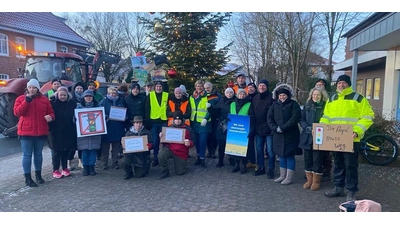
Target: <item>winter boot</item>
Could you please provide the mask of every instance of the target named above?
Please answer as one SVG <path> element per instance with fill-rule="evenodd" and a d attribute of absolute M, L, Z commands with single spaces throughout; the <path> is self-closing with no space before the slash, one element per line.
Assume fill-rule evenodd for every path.
<path fill-rule="evenodd" d="M 44 181 L 41 175 L 41 170 L 37 170 L 39 171 L 35 171 L 35 174 L 36 180 L 39 184 L 43 184 L 44 182 Z"/>
<path fill-rule="evenodd" d="M 276 183 L 279 183 L 283 181 L 286 177 L 287 169 L 285 168 L 280 167 L 280 177 L 279 177 L 273 181 Z"/>
<path fill-rule="evenodd" d="M 273 179 L 274 177 L 274 170 L 272 169 L 268 169 L 267 175 L 267 179 Z"/>
<path fill-rule="evenodd" d="M 92 177 L 93 176 L 97 174 L 94 167 L 96 166 L 92 165 L 89 165 L 89 173 Z"/>
<path fill-rule="evenodd" d="M 234 167 L 231 171 L 231 173 L 235 173 L 239 171 L 240 171 L 240 164 L 238 160 L 235 160 L 235 166 Z"/>
<path fill-rule="evenodd" d="M 167 169 L 165 170 L 163 170 L 160 177 L 157 178 L 160 180 L 167 178 L 169 175 L 169 170 Z"/>
<path fill-rule="evenodd" d="M 26 186 L 33 187 L 38 187 L 38 185 L 32 180 L 31 175 L 30 173 L 26 173 L 28 174 L 24 174 L 25 180 L 25 182 Z"/>
<path fill-rule="evenodd" d="M 254 175 L 255 176 L 257 176 L 262 175 L 266 173 L 265 170 L 264 166 L 263 168 L 257 168 L 257 170 L 255 170 Z"/>
<path fill-rule="evenodd" d="M 322 174 L 314 173 L 313 172 L 312 184 L 310 189 L 313 191 L 316 191 L 320 189 L 320 184 L 322 176 Z"/>
<path fill-rule="evenodd" d="M 83 176 L 88 176 L 90 172 L 89 171 L 89 166 L 87 165 L 83 165 Z"/>
<path fill-rule="evenodd" d="M 355 201 L 356 200 L 356 196 L 355 192 L 349 191 L 348 192 L 346 197 L 346 201 Z"/>
<path fill-rule="evenodd" d="M 324 193 L 327 197 L 332 198 L 332 197 L 345 196 L 344 189 L 344 187 L 337 187 L 335 186 L 333 190 L 329 191 Z"/>
<path fill-rule="evenodd" d="M 197 158 L 194 164 L 196 166 L 201 164 L 201 160 L 200 157 L 197 157 Z"/>
<path fill-rule="evenodd" d="M 80 159 L 78 159 L 78 167 L 80 168 L 84 168 L 82 162 L 82 160 Z"/>
<path fill-rule="evenodd" d="M 281 184 L 286 185 L 291 184 L 293 180 L 294 174 L 295 171 L 293 170 L 287 169 L 287 173 L 286 177 L 281 183 Z"/>
<path fill-rule="evenodd" d="M 200 159 L 200 163 L 201 167 L 206 168 L 206 166 L 205 159 Z"/>
<path fill-rule="evenodd" d="M 307 181 L 303 186 L 304 189 L 306 189 L 310 188 L 314 181 L 313 180 L 313 173 L 310 171 L 305 171 L 306 175 Z"/>

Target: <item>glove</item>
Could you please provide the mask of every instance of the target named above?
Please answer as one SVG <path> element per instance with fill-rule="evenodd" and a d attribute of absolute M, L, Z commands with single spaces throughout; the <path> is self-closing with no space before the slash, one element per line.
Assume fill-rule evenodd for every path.
<path fill-rule="evenodd" d="M 311 134 L 312 132 L 312 127 L 311 126 L 307 126 L 306 129 L 305 129 L 307 134 Z"/>
<path fill-rule="evenodd" d="M 147 146 L 149 150 L 152 149 L 152 144 L 150 143 L 148 143 Z"/>
<path fill-rule="evenodd" d="M 204 127 L 207 125 L 207 120 L 205 119 L 203 119 L 201 123 L 201 126 Z"/>
<path fill-rule="evenodd" d="M 278 126 L 276 130 L 277 133 L 283 133 L 280 127 Z"/>
<path fill-rule="evenodd" d="M 206 103 L 206 107 L 208 108 L 212 105 L 210 103 Z"/>

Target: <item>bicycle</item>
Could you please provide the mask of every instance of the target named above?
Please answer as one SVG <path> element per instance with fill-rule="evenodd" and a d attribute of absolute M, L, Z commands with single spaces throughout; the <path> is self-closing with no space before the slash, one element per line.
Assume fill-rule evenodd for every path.
<path fill-rule="evenodd" d="M 398 153 L 398 146 L 395 140 L 391 137 L 385 134 L 373 134 L 367 137 L 366 137 L 360 141 L 360 146 L 359 150 L 361 155 L 371 164 L 383 166 L 388 165 L 397 159 Z"/>

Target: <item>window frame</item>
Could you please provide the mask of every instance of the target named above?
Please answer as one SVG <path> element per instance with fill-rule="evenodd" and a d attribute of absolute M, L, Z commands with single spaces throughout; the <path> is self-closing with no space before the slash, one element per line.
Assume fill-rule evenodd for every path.
<path fill-rule="evenodd" d="M 68 53 L 68 47 L 64 45 L 61 45 L 60 48 L 60 52 Z M 66 49 L 63 49 L 64 48 Z"/>
<path fill-rule="evenodd" d="M 375 100 L 379 100 L 380 98 L 380 84 L 381 78 L 374 78 L 373 94 L 373 99 Z M 378 84 L 377 86 L 377 81 L 379 81 L 379 86 Z M 376 97 L 376 92 L 378 92 L 377 95 Z M 378 88 L 376 87 L 378 86 Z"/>
<path fill-rule="evenodd" d="M 4 34 L 5 33 L 0 33 L 0 56 L 9 56 L 9 40 L 8 35 Z M 2 52 L 1 49 L 2 51 L 2 46 L 5 47 L 5 53 Z M 6 39 L 1 39 L 4 37 Z"/>
<path fill-rule="evenodd" d="M 22 51 L 25 51 L 26 49 L 26 39 L 21 37 L 17 37 L 16 36 L 15 41 L 16 46 L 22 45 L 21 46 L 23 47 Z M 16 57 L 19 58 L 25 58 L 26 56 L 20 54 L 20 52 L 16 51 Z"/>
<path fill-rule="evenodd" d="M 366 89 L 365 96 L 367 99 L 371 99 L 372 91 L 373 87 L 372 86 L 372 78 L 368 78 L 367 80 L 366 78 Z"/>
<path fill-rule="evenodd" d="M 356 82 L 356 92 L 361 94 L 364 95 L 363 91 L 363 87 L 364 81 L 363 79 L 358 79 Z"/>

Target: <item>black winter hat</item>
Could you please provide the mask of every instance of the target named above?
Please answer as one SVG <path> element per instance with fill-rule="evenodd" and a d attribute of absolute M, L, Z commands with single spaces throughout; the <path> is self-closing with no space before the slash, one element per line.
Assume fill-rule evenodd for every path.
<path fill-rule="evenodd" d="M 282 89 L 277 90 L 277 95 L 284 93 L 285 94 L 290 98 L 291 98 L 291 93 L 288 89 L 284 88 L 280 88 Z"/>
<path fill-rule="evenodd" d="M 338 77 L 336 83 L 340 82 L 338 81 L 343 81 L 349 84 L 350 87 L 351 85 L 351 80 L 349 76 L 346 75 L 342 75 Z"/>
<path fill-rule="evenodd" d="M 138 88 L 136 89 L 140 90 L 140 84 L 138 83 L 132 83 L 131 86 L 131 90 L 135 88 Z"/>
<path fill-rule="evenodd" d="M 183 121 L 183 115 L 181 111 L 175 111 L 173 114 L 173 118 L 175 119 L 179 119 Z"/>
<path fill-rule="evenodd" d="M 264 84 L 265 84 L 268 88 L 269 84 L 268 80 L 264 79 L 263 79 L 259 81 L 259 84 L 263 83 Z"/>
<path fill-rule="evenodd" d="M 256 90 L 257 88 L 257 87 L 254 83 L 250 83 L 246 86 L 251 86 L 255 88 Z"/>

